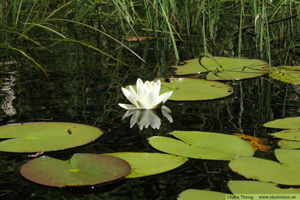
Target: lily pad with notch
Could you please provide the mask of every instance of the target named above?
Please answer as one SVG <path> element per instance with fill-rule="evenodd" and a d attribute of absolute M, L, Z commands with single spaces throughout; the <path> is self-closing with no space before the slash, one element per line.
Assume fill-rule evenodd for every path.
<path fill-rule="evenodd" d="M 167 154 L 157 153 L 153 153 L 133 152 L 122 152 L 118 153 L 107 153 L 103 155 L 108 155 L 117 157 L 123 159 L 128 162 L 131 166 L 132 170 L 130 174 L 125 177 L 127 178 L 134 178 L 139 177 L 148 176 L 165 172 L 176 168 L 184 164 L 188 159 L 189 158 L 184 157 Z"/>
<path fill-rule="evenodd" d="M 300 129 L 287 129 L 289 130 L 285 130 L 270 134 L 272 136 L 278 138 L 283 139 L 278 142 L 278 146 L 283 149 L 300 149 Z"/>
<path fill-rule="evenodd" d="M 173 92 L 169 100 L 180 101 L 187 101 L 208 100 L 217 99 L 226 97 L 232 94 L 234 89 L 230 86 L 226 84 L 214 81 L 209 81 L 201 79 L 178 78 L 171 78 L 169 79 L 165 79 L 165 81 L 162 81 L 161 85 L 161 92 L 173 91 Z"/>
<path fill-rule="evenodd" d="M 282 149 L 275 149 L 275 153 L 276 157 L 279 162 L 254 157 L 242 156 L 236 158 L 230 161 L 229 166 L 232 170 L 245 177 L 251 179 L 255 179 L 261 181 L 267 182 L 271 182 L 286 185 L 300 185 L 300 150 Z"/>
<path fill-rule="evenodd" d="M 167 137 L 158 136 L 150 137 L 149 140 L 150 145 L 156 149 L 168 153 L 197 159 L 218 160 L 230 160 L 234 158 L 239 155 L 253 156 L 254 152 L 252 146 L 247 142 L 235 136 L 225 134 L 208 132 L 192 131 L 175 131 L 170 134 L 179 139 L 175 139 Z"/>
<path fill-rule="evenodd" d="M 238 80 L 258 77 L 268 73 L 269 71 L 269 64 L 261 60 L 255 59 L 238 58 L 218 57 L 201 57 L 199 61 L 199 58 L 186 61 L 185 60 L 186 64 L 182 66 L 172 66 L 178 69 L 175 71 L 176 75 L 183 75 L 204 73 L 208 73 L 206 79 L 209 80 Z"/>
<path fill-rule="evenodd" d="M 102 184 L 111 182 L 123 178 L 130 173 L 131 169 L 130 165 L 125 161 L 121 159 L 111 156 L 95 154 L 88 154 L 78 153 L 73 155 L 71 159 L 67 161 L 65 161 L 45 156 L 34 159 L 26 163 L 21 167 L 20 172 L 22 176 L 31 181 L 42 185 L 56 187 L 75 187 L 90 186 Z"/>
<path fill-rule="evenodd" d="M 289 130 L 285 130 L 278 132 L 270 134 L 272 136 L 278 138 L 287 140 L 291 140 L 300 141 L 300 129 L 287 129 Z"/>
<path fill-rule="evenodd" d="M 9 152 L 25 153 L 30 152 L 53 151 L 80 146 L 91 142 L 95 140 L 103 134 L 101 130 L 95 127 L 87 125 L 81 124 L 72 123 L 56 122 L 39 122 L 35 123 L 13 124 L 2 126 L 0 128 L 0 138 L 7 139 L 0 142 L 0 151 Z"/>

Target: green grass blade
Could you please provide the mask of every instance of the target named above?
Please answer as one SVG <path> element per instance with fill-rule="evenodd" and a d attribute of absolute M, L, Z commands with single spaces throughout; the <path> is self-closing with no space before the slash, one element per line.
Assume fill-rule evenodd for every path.
<path fill-rule="evenodd" d="M 175 52 L 176 60 L 180 60 L 177 47 L 173 32 L 167 17 L 163 7 L 160 1 L 158 1 L 161 7 L 163 16 L 165 16 L 164 19 L 165 19 L 168 26 L 168 30 L 169 29 L 172 40 L 173 46 Z"/>
<path fill-rule="evenodd" d="M 7 47 L 3 46 L 3 48 L 7 48 L 18 52 L 20 53 L 30 60 L 42 70 L 46 77 L 49 82 L 49 77 L 47 73 L 40 64 L 31 57 L 28 55 L 23 51 L 19 49 L 12 47 Z"/>
<path fill-rule="evenodd" d="M 19 7 L 17 13 L 15 24 L 17 27 L 18 23 L 20 14 L 22 5 L 23 4 L 23 0 L 21 0 L 19 4 Z"/>
<path fill-rule="evenodd" d="M 53 29 L 48 27 L 41 24 L 33 24 L 33 26 L 37 26 L 43 28 L 52 32 L 62 37 L 62 38 L 66 38 L 66 36 L 65 36 Z M 30 24 L 29 22 L 28 24 Z"/>
<path fill-rule="evenodd" d="M 76 40 L 68 39 L 58 40 L 60 39 L 50 39 L 52 40 L 64 42 L 69 42 L 81 44 L 81 45 L 86 46 L 92 49 L 101 53 L 106 56 L 107 56 L 120 63 L 126 66 L 130 67 L 129 65 L 118 59 L 114 57 L 103 51 L 98 48 L 84 42 Z"/>
<path fill-rule="evenodd" d="M 113 0 L 114 3 L 117 8 L 123 17 L 126 21 L 130 28 L 133 32 L 135 36 L 136 36 L 139 41 L 140 43 L 141 41 L 138 35 L 131 24 L 131 21 L 133 21 L 132 17 L 129 14 L 124 8 L 122 10 L 120 7 L 117 2 Z"/>
<path fill-rule="evenodd" d="M 61 21 L 73 23 L 84 26 L 101 33 L 102 34 L 113 40 L 128 50 L 132 53 L 142 61 L 145 62 L 144 59 L 143 59 L 136 53 L 124 44 L 110 35 L 96 28 L 86 24 L 79 22 L 71 20 L 63 19 L 48 19 L 48 21 Z"/>
<path fill-rule="evenodd" d="M 57 9 L 55 10 L 44 19 L 43 21 L 46 21 L 56 13 L 63 8 L 73 2 L 74 1 L 71 1 L 63 5 Z"/>

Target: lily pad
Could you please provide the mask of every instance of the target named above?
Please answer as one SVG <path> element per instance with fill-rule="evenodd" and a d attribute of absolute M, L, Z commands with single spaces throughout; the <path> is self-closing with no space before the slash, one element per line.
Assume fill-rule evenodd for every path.
<path fill-rule="evenodd" d="M 266 127 L 270 128 L 287 129 L 299 129 L 300 127 L 300 117 L 290 117 L 292 118 L 287 118 L 279 119 L 265 123 L 263 126 Z"/>
<path fill-rule="evenodd" d="M 300 191 L 296 189 L 292 188 L 283 189 L 278 187 L 277 184 L 257 181 L 241 181 L 243 180 L 234 181 L 230 180 L 228 184 L 230 191 L 234 194 L 229 194 L 218 192 L 202 190 L 193 189 L 189 189 L 184 191 L 178 196 L 177 200 L 213 200 L 236 199 L 250 199 L 254 197 L 246 194 L 300 194 Z M 248 198 L 246 197 L 249 196 Z"/>
<path fill-rule="evenodd" d="M 283 149 L 300 149 L 300 142 L 298 141 L 281 140 L 280 140 L 278 143 L 278 146 Z"/>
<path fill-rule="evenodd" d="M 95 127 L 86 125 L 73 123 L 51 122 L 37 122 L 39 123 L 34 123 L 14 124 L 2 126 L 0 128 L 0 138 L 9 138 L 1 142 L 0 143 L 0 151 L 11 152 L 20 152 L 18 153 L 31 152 L 52 151 L 75 147 L 86 144 L 95 140 L 103 134 L 102 131 Z"/>
<path fill-rule="evenodd" d="M 142 153 L 126 152 L 123 152 L 119 153 L 108 153 L 103 155 L 108 155 L 120 158 L 126 161 L 131 165 L 132 169 L 132 170 L 130 174 L 125 177 L 127 178 L 133 178 L 147 176 L 156 174 L 168 171 L 178 167 L 184 164 L 188 159 L 185 157 L 171 155 L 167 154 L 155 153 Z"/>
<path fill-rule="evenodd" d="M 278 138 L 289 140 L 293 140 L 300 141 L 300 129 L 288 129 L 290 130 L 285 130 L 271 134 L 271 136 Z"/>
<path fill-rule="evenodd" d="M 162 85 L 161 89 L 161 93 L 163 93 L 169 91 L 173 91 L 173 93 L 169 100 L 180 101 L 188 101 L 205 100 L 209 100 L 221 98 L 231 95 L 233 92 L 233 88 L 228 85 L 219 82 L 213 81 L 209 81 L 201 79 L 176 78 L 172 78 L 167 80 L 169 81 L 167 82 L 165 81 L 161 83 Z"/>
<path fill-rule="evenodd" d="M 289 83 L 294 84 L 300 85 L 300 66 L 278 66 L 276 67 L 272 67 L 270 75 L 271 77 L 280 81 Z"/>
<path fill-rule="evenodd" d="M 225 199 L 225 195 L 227 195 L 227 194 L 219 192 L 211 191 L 199 190 L 193 189 L 189 189 L 184 191 L 178 196 L 177 200 L 223 200 Z"/>
<path fill-rule="evenodd" d="M 207 80 L 237 80 L 257 77 L 268 73 L 269 67 L 268 63 L 260 60 L 254 59 L 236 58 L 218 57 L 214 57 L 214 59 L 207 57 L 202 57 L 200 66 L 199 59 L 194 59 L 186 61 L 185 60 L 186 64 L 182 66 L 176 66 L 177 69 L 176 72 L 177 75 L 181 75 L 201 73 L 208 72 Z"/>
<path fill-rule="evenodd" d="M 278 187 L 277 184 L 273 183 L 269 183 L 257 181 L 245 181 L 240 180 L 236 181 L 229 181 L 228 184 L 230 191 L 234 194 L 300 194 L 300 191 L 296 189 L 292 188 L 284 189 Z"/>
<path fill-rule="evenodd" d="M 69 161 L 65 161 L 45 156 L 32 160 L 26 163 L 21 167 L 20 172 L 22 176 L 29 180 L 39 184 L 48 186 L 57 187 L 64 187 L 89 186 L 101 184 L 110 182 L 124 177 L 130 173 L 131 169 L 130 165 L 125 161 L 116 157 L 96 154 L 78 154 L 73 155 Z"/>
<path fill-rule="evenodd" d="M 181 140 L 160 136 L 156 136 L 149 138 L 149 143 L 155 148 L 161 151 L 172 154 L 193 158 L 199 159 L 218 160 L 230 160 L 239 155 L 244 155 L 251 156 L 255 153 L 251 145 L 245 141 L 235 136 L 217 133 L 206 132 L 188 131 L 175 131 L 170 134 Z"/>
<path fill-rule="evenodd" d="M 234 159 L 229 163 L 230 168 L 234 171 L 246 177 L 247 178 L 261 180 L 259 181 L 271 182 L 286 185 L 300 185 L 300 150 L 275 149 L 275 154 L 279 162 L 253 157 L 242 156 Z"/>

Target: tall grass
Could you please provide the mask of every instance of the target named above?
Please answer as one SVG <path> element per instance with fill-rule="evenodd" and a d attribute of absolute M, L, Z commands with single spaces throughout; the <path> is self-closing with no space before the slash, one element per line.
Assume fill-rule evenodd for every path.
<path fill-rule="evenodd" d="M 72 43 L 77 43 L 88 47 L 124 65 L 130 66 L 109 53 L 105 52 L 106 47 L 98 47 L 93 43 L 88 42 L 93 35 L 91 34 L 85 42 L 85 38 L 75 38 L 66 29 L 67 26 L 72 27 L 73 31 L 83 31 L 77 27 L 81 26 L 87 29 L 91 32 L 96 31 L 105 36 L 107 40 L 111 40 L 117 44 L 121 45 L 143 61 L 145 61 L 122 42 L 118 40 L 115 36 L 100 29 L 101 27 L 96 28 L 92 26 L 94 19 L 98 17 L 99 8 L 103 4 L 90 1 L 65 1 L 33 0 L 29 1 L 19 0 L 14 0 L 10 2 L 4 0 L 0 0 L 0 12 L 1 16 L 0 27 L 0 46 L 2 53 L 6 52 L 9 50 L 18 53 L 28 59 L 41 69 L 45 74 L 48 79 L 48 76 L 46 72 L 36 59 L 27 52 L 28 41 L 31 43 L 30 46 L 43 48 L 44 50 L 48 50 L 51 45 L 51 41 L 55 43 L 63 43 L 67 42 Z M 105 14 L 109 11 L 101 11 L 100 9 L 101 14 Z"/>
<path fill-rule="evenodd" d="M 291 47 L 299 44 L 298 30 L 299 26 L 299 19 L 298 17 L 280 21 L 280 20 L 295 14 L 299 13 L 299 5 L 294 1 L 271 1 L 263 0 L 257 1 L 253 0 L 231 1 L 208 0 L 204 1 L 198 1 L 194 0 L 188 1 L 165 1 L 160 5 L 160 0 L 144 0 L 144 17 L 146 26 L 143 30 L 149 35 L 156 37 L 165 37 L 168 35 L 172 42 L 172 47 L 177 59 L 179 58 L 180 54 L 178 46 L 182 40 L 195 42 L 202 44 L 201 52 L 207 52 L 216 55 L 226 55 L 226 52 L 231 51 L 230 56 L 251 57 L 260 58 L 272 63 L 272 56 L 277 58 L 278 52 L 280 55 L 280 61 L 282 64 L 286 63 Z M 256 54 L 248 55 L 248 49 L 256 49 Z"/>
<path fill-rule="evenodd" d="M 158 49 L 160 44 L 175 57 L 176 61 L 198 56 L 203 52 L 218 55 L 260 58 L 267 61 L 271 64 L 293 64 L 289 54 L 293 51 L 298 52 L 299 40 L 299 17 L 295 14 L 299 13 L 299 6 L 296 1 L 266 0 L 247 0 L 237 1 L 203 0 L 178 1 L 172 0 L 145 0 L 141 1 L 133 0 L 92 1 L 76 0 L 52 0 L 13 0 L 9 2 L 5 0 L 0 0 L 0 44 L 3 51 L 16 51 L 38 64 L 37 60 L 27 51 L 26 46 L 30 45 L 51 51 L 51 43 L 66 42 L 81 44 L 90 47 L 99 53 L 109 57 L 121 64 L 129 65 L 112 53 L 109 49 L 102 45 L 102 40 L 111 41 L 115 49 L 120 45 L 141 61 L 146 60 L 145 51 L 142 59 L 139 55 L 139 49 L 131 49 L 129 44 L 124 42 L 125 37 L 134 36 L 142 43 L 139 37 L 144 36 L 156 42 Z M 199 49 L 188 55 L 183 53 L 191 50 L 183 48 L 186 43 L 190 43 L 189 47 Z M 77 36 L 70 32 L 78 32 Z M 37 66 L 42 69 L 42 64 Z M 171 58 L 163 58 L 168 61 Z"/>

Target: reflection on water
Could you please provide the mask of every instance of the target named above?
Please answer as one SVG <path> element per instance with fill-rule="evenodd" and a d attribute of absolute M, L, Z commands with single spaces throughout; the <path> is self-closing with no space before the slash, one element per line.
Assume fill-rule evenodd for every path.
<path fill-rule="evenodd" d="M 131 116 L 130 124 L 130 128 L 131 128 L 136 124 L 138 125 L 140 130 L 143 130 L 144 127 L 148 129 L 149 125 L 154 129 L 159 129 L 161 125 L 161 121 L 160 117 L 159 117 L 156 112 L 159 110 L 145 110 L 133 109 L 131 110 L 127 110 L 122 119 L 124 119 L 130 116 Z M 171 115 L 170 116 L 171 110 L 165 106 L 164 106 L 160 109 L 163 115 L 163 116 L 167 118 L 169 122 L 173 123 L 173 119 Z"/>
<path fill-rule="evenodd" d="M 1 91 L 6 95 L 1 103 L 1 108 L 5 113 L 6 115 L 11 116 L 15 115 L 16 114 L 16 110 L 13 105 L 13 100 L 16 99 L 14 88 L 16 79 L 16 72 L 15 71 L 11 72 L 6 73 L 10 76 L 8 78 L 4 78 L 4 83 L 2 84 Z"/>

